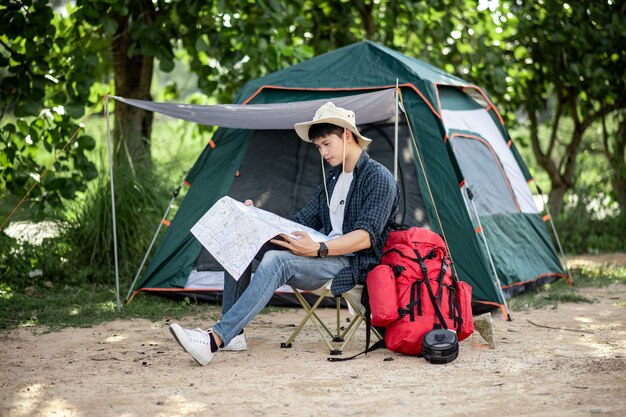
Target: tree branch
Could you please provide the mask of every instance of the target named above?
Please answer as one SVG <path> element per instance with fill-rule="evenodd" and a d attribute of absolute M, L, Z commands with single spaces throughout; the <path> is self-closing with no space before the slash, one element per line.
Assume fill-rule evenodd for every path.
<path fill-rule="evenodd" d="M 576 164 L 576 160 L 584 132 L 583 125 L 580 120 L 579 114 L 578 113 L 577 102 L 575 94 L 570 89 L 570 93 L 568 97 L 568 102 L 570 109 L 571 116 L 574 121 L 574 130 L 572 139 L 567 148 L 567 152 L 563 159 L 564 163 L 564 168 L 562 177 L 564 182 L 570 186 L 572 186 L 572 180 Z"/>
<path fill-rule="evenodd" d="M 555 144 L 557 143 L 558 135 L 558 129 L 560 124 L 560 120 L 563 112 L 563 100 L 559 98 L 557 105 L 557 108 L 555 114 L 547 152 L 545 153 L 549 156 L 551 156 L 553 152 Z"/>
<path fill-rule="evenodd" d="M 596 112 L 591 114 L 582 122 L 581 127 L 585 130 L 593 123 L 600 118 L 605 116 L 614 111 L 626 109 L 625 105 L 618 103 L 613 103 L 608 105 L 604 105 Z"/>
<path fill-rule="evenodd" d="M 534 108 L 529 105 L 528 108 L 528 115 L 530 123 L 530 134 L 531 144 L 534 152 L 538 159 L 542 159 L 546 157 L 546 154 L 542 151 L 538 133 L 538 124 L 536 112 Z"/>
<path fill-rule="evenodd" d="M 606 123 L 606 118 L 604 114 L 601 119 L 602 129 L 602 137 L 604 148 L 604 152 L 606 157 L 610 162 L 612 159 L 612 155 L 610 149 L 610 147 L 608 141 L 608 133 Z"/>

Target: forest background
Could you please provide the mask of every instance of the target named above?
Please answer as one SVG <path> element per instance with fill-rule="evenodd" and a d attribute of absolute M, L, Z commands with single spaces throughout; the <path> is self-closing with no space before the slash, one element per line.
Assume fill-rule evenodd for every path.
<path fill-rule="evenodd" d="M 229 103 L 245 82 L 348 44 L 368 39 L 429 63 L 485 88 L 495 101 L 539 186 L 549 194 L 549 204 L 566 253 L 626 252 L 626 46 L 626 2 L 614 0 L 533 1 L 483 0 L 375 1 L 260 0 L 256 1 L 128 0 L 85 1 L 11 0 L 0 5 L 0 246 L 0 298 L 7 300 L 17 293 L 43 294 L 48 288 L 75 285 L 111 286 L 114 274 L 105 122 L 102 97 L 107 93 L 135 99 L 203 104 Z M 114 102 L 112 121 L 121 271 L 125 280 L 131 279 L 150 242 L 173 192 L 210 138 L 214 129 L 170 120 Z M 9 237 L 4 230 L 23 221 L 46 225 L 30 241 Z"/>

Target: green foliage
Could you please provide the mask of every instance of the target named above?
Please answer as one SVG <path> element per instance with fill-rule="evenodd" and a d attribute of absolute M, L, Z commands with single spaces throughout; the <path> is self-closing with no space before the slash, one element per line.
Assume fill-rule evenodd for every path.
<path fill-rule="evenodd" d="M 117 311 L 115 290 L 109 287 L 97 285 L 57 286 L 53 288 L 37 287 L 33 293 L 27 294 L 22 291 L 15 291 L 2 284 L 0 288 L 0 330 L 10 330 L 15 328 L 39 325 L 44 326 L 44 331 L 53 331 L 68 327 L 88 327 L 112 320 L 121 319 L 143 318 L 156 321 L 179 320 L 186 316 L 192 315 L 204 320 L 216 321 L 220 311 L 219 306 L 191 301 L 187 303 L 176 300 L 147 296 L 135 297 L 131 303 L 122 306 L 121 310 Z"/>
<path fill-rule="evenodd" d="M 121 276 L 132 277 L 145 253 L 164 212 L 170 194 L 155 175 L 149 172 L 134 174 L 129 170 L 118 169 L 114 176 L 119 266 Z M 69 226 L 60 238 L 76 249 L 73 254 L 74 262 L 80 266 L 80 274 L 94 282 L 104 282 L 114 275 L 114 251 L 110 185 L 107 177 L 99 180 L 96 186 L 86 197 L 79 207 L 77 213 L 69 221 Z"/>
<path fill-rule="evenodd" d="M 618 266 L 609 265 L 593 266 L 589 265 L 587 266 L 577 267 L 571 270 L 573 280 L 576 288 L 580 288 L 597 287 L 595 288 L 605 287 L 611 284 L 626 284 L 626 265 Z"/>
<path fill-rule="evenodd" d="M 367 38 L 420 58 L 488 89 L 505 113 L 508 123 L 523 123 L 529 128 L 521 143 L 530 144 L 537 161 L 548 173 L 553 188 L 563 192 L 578 181 L 576 166 L 580 152 L 580 135 L 604 116 L 624 115 L 626 83 L 626 17 L 619 2 L 522 2 L 516 1 L 484 2 L 440 0 L 425 2 L 318 0 L 272 1 L 112 0 L 101 2 L 81 0 L 56 9 L 46 0 L 10 1 L 0 7 L 0 88 L 0 197 L 23 196 L 77 129 L 77 120 L 106 90 L 134 98 L 149 99 L 154 67 L 171 75 L 183 61 L 197 78 L 198 90 L 220 102 L 229 102 L 245 82 L 325 52 Z M 37 207 L 57 206 L 85 191 L 87 181 L 94 176 L 94 167 L 83 148 L 90 142 L 86 140 L 60 157 L 39 186 L 32 191 L 32 201 Z M 126 151 L 134 160 L 150 161 L 151 118 L 123 120 L 127 110 L 121 105 L 115 109 L 116 156 Z M 607 140 L 615 178 L 624 177 L 623 148 L 610 125 Z M 164 88 L 158 85 L 151 95 L 168 100 L 179 98 L 180 86 L 166 82 Z M 559 120 L 571 120 L 575 127 L 568 133 L 559 129 Z M 592 135 L 591 140 L 600 143 L 601 135 Z M 613 189 L 624 183 L 613 180 Z M 542 126 L 555 129 L 540 133 Z M 560 194 L 554 196 L 560 205 Z"/>
<path fill-rule="evenodd" d="M 566 253 L 583 253 L 622 252 L 626 251 L 626 240 L 623 235 L 626 228 L 626 216 L 609 216 L 601 218 L 595 218 L 589 215 L 588 207 L 592 202 L 585 196 L 580 196 L 579 202 L 573 207 L 565 211 L 555 222 L 563 248 Z"/>
<path fill-rule="evenodd" d="M 0 277 L 2 277 L 2 284 L 19 291 L 30 286 L 43 286 L 47 282 L 55 284 L 65 283 L 69 284 L 78 282 L 71 267 L 72 247 L 61 239 L 55 238 L 46 238 L 39 246 L 29 243 L 16 240 L 0 232 Z"/>
<path fill-rule="evenodd" d="M 93 147 L 94 139 L 85 136 L 79 137 L 65 153 L 60 152 L 80 127 L 76 120 L 84 115 L 84 107 L 96 105 L 90 99 L 90 89 L 96 78 L 106 67 L 98 55 L 103 46 L 93 41 L 89 33 L 80 30 L 66 19 L 56 14 L 46 0 L 12 1 L 0 6 L 0 25 L 5 30 L 0 36 L 0 198 L 5 199 L 9 193 L 22 197 L 35 181 L 45 174 L 39 187 L 34 188 L 30 195 L 30 203 L 41 209 L 47 206 L 59 207 L 64 199 L 73 199 L 77 192 L 86 191 L 86 182 L 96 177 L 94 165 L 85 155 L 85 151 Z M 59 157 L 47 174 L 44 167 L 51 163 L 55 156 Z"/>
<path fill-rule="evenodd" d="M 585 131 L 608 115 L 622 114 L 626 108 L 626 43 L 626 16 L 623 12 L 623 5 L 616 2 L 584 2 L 573 5 L 563 2 L 511 2 L 500 2 L 492 12 L 497 31 L 490 36 L 492 46 L 501 51 L 489 65 L 501 70 L 501 80 L 491 79 L 488 71 L 486 79 L 478 69 L 471 71 L 481 85 L 489 86 L 496 99 L 509 113 L 510 118 L 523 112 L 525 116 L 516 118 L 528 127 L 528 138 L 535 157 L 542 168 L 547 171 L 551 182 L 550 199 L 554 214 L 559 215 L 565 192 L 575 185 L 578 179 L 576 167 Z M 573 129 L 566 133 L 559 126 L 562 120 L 572 121 Z M 618 137 L 618 131 L 608 132 L 607 143 Z M 540 129 L 543 124 L 550 129 L 543 138 Z M 602 135 L 593 135 L 592 139 L 601 145 Z"/>
<path fill-rule="evenodd" d="M 584 295 L 584 288 L 593 287 L 604 287 L 608 285 L 617 283 L 626 284 L 626 266 L 604 266 L 600 267 L 591 267 L 577 268 L 572 270 L 572 277 L 575 285 L 572 287 L 569 286 L 566 279 L 561 279 L 524 294 L 514 297 L 508 301 L 509 308 L 513 311 L 526 310 L 532 308 L 557 308 L 558 304 L 566 302 L 583 303 L 593 303 L 597 301 Z"/>

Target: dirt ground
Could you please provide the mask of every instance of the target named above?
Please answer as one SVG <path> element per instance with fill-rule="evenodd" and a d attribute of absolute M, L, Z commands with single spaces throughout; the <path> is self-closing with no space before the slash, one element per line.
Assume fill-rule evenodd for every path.
<path fill-rule="evenodd" d="M 246 329 L 249 347 L 246 352 L 219 352 L 208 366 L 200 367 L 175 343 L 168 330 L 169 321 L 153 322 L 144 320 L 116 321 L 85 329 L 71 329 L 45 334 L 41 328 L 27 328 L 0 334 L 0 416 L 198 416 L 202 415 L 253 416 L 405 416 L 426 415 L 449 416 L 545 416 L 626 415 L 626 285 L 615 284 L 604 288 L 579 289 L 580 293 L 597 301 L 592 304 L 567 303 L 543 309 L 516 312 L 509 323 L 496 313 L 493 319 L 496 349 L 490 349 L 483 338 L 477 334 L 462 342 L 459 359 L 447 365 L 431 365 L 422 358 L 404 356 L 384 350 L 344 363 L 327 362 L 328 350 L 320 341 L 314 327 L 309 324 L 291 349 L 279 348 L 302 316 L 302 311 L 291 309 L 258 316 Z M 364 330 L 360 330 L 344 355 L 361 351 L 364 341 Z M 211 324 L 189 317 L 182 325 L 206 327 Z M 326 308 L 321 315 L 331 324 L 334 311 Z"/>

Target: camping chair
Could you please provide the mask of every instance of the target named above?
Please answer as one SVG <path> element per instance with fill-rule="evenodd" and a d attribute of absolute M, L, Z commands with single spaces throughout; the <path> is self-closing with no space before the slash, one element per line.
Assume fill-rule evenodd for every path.
<path fill-rule="evenodd" d="M 306 313 L 304 317 L 285 343 L 281 343 L 281 348 L 291 348 L 293 342 L 309 319 L 313 323 L 321 337 L 329 349 L 331 355 L 340 355 L 351 339 L 360 325 L 365 320 L 364 313 L 364 307 L 360 302 L 363 286 L 359 284 L 347 292 L 335 297 L 336 307 L 336 323 L 335 332 L 331 331 L 316 313 L 317 309 L 325 297 L 332 297 L 330 290 L 331 280 L 325 286 L 311 292 L 319 296 L 312 306 L 297 289 L 292 287 L 294 293 Z M 346 328 L 342 328 L 341 311 L 342 298 L 344 300 L 351 315 L 355 316 Z M 379 340 L 383 337 L 372 327 L 372 332 Z M 342 343 L 337 349 L 332 343 Z"/>

